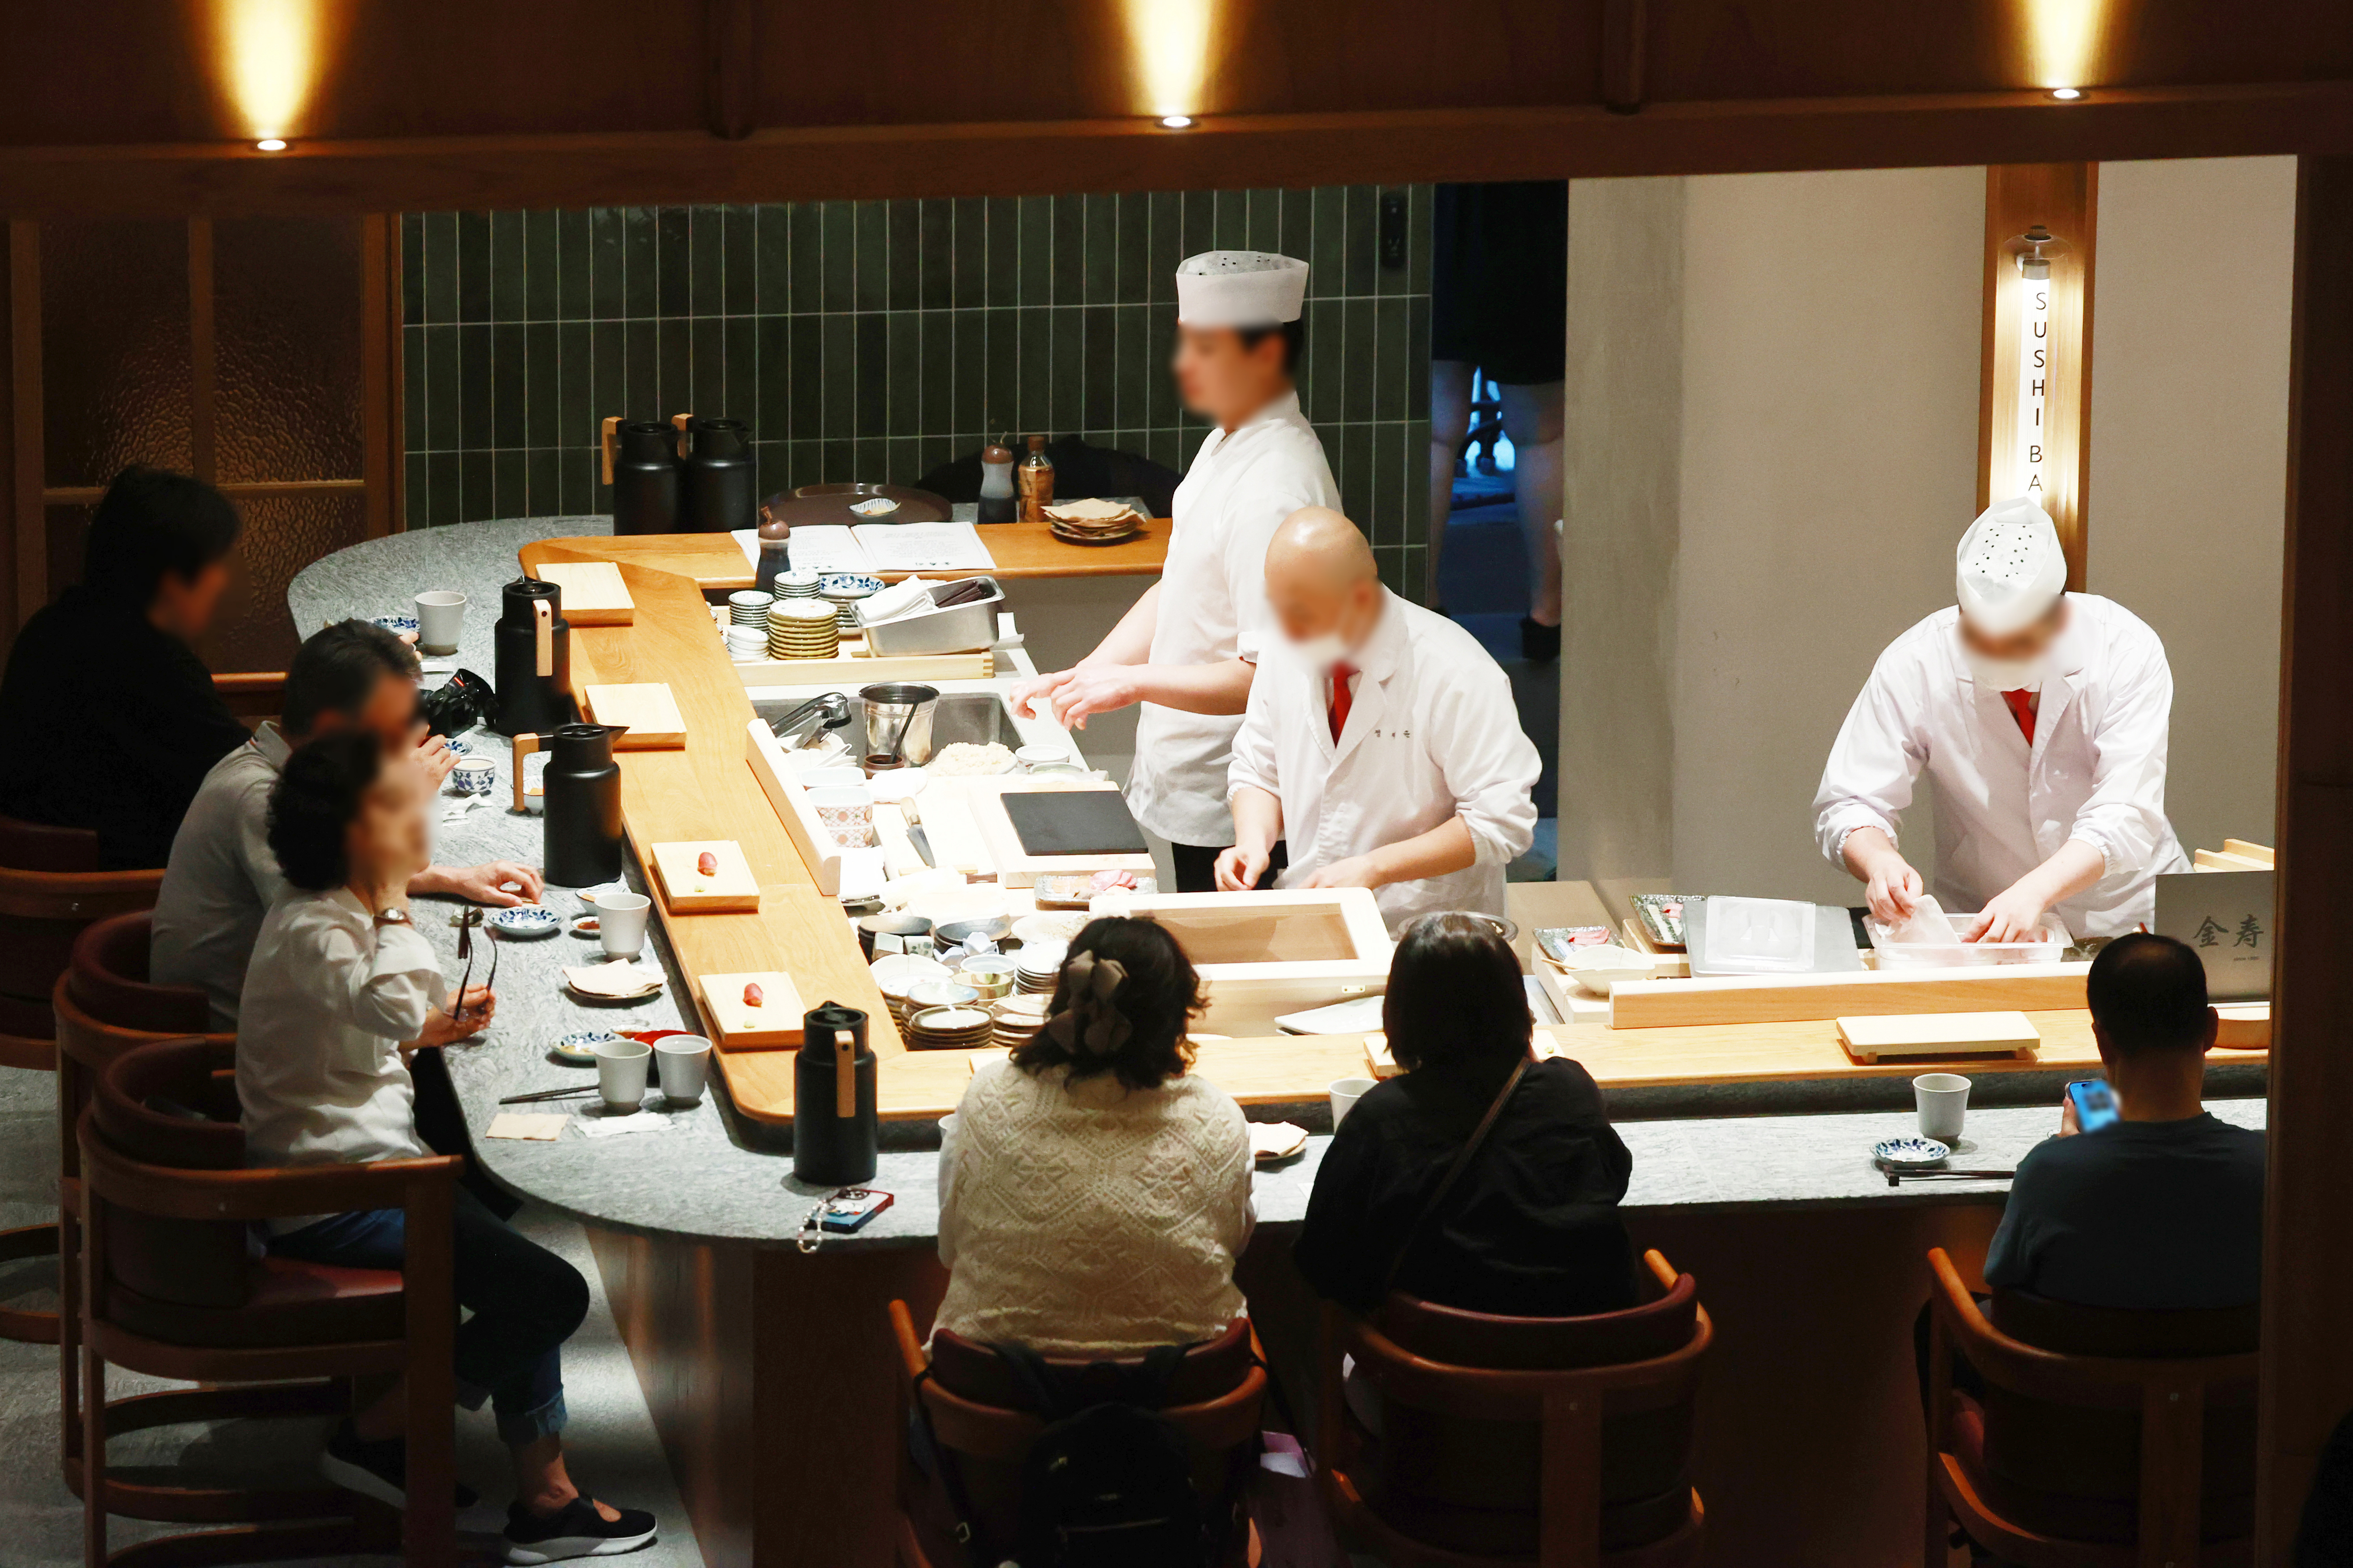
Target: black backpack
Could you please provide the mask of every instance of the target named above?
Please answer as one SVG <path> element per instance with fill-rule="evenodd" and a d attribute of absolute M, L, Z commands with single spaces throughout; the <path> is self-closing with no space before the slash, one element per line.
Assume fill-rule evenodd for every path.
<path fill-rule="evenodd" d="M 1020 1568 L 1204 1568 L 1218 1549 L 1192 1481 L 1189 1447 L 1180 1427 L 1160 1412 L 1187 1347 L 1164 1345 L 1147 1352 L 1139 1366 L 1096 1363 L 1073 1377 L 1058 1373 L 1027 1346 L 993 1345 L 1029 1403 L 1049 1421 L 1025 1459 L 1020 1480 L 1018 1534 L 1008 1556 Z M 1117 1391 L 1110 1399 L 1095 1395 L 1109 1379 Z"/>

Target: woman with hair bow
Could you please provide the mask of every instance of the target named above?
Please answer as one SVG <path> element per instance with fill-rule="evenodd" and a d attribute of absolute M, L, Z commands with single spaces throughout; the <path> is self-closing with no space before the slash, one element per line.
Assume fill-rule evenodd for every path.
<path fill-rule="evenodd" d="M 1188 1072 L 1193 1055 L 1186 1029 L 1204 1005 L 1196 971 L 1172 935 L 1149 920 L 1095 919 L 1071 943 L 1045 1027 L 1028 1044 L 975 1075 L 945 1131 L 941 1153 L 939 1254 L 951 1277 L 935 1324 L 979 1342 L 1020 1342 L 1043 1353 L 1111 1356 L 1208 1339 L 1222 1331 L 1244 1307 L 1232 1270 L 1252 1231 L 1252 1160 L 1243 1112 L 1229 1094 Z"/>

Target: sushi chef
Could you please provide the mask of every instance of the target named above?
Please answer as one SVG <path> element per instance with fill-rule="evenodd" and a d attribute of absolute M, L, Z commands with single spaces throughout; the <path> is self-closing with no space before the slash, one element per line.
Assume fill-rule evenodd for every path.
<path fill-rule="evenodd" d="M 1279 888 L 1370 888 L 1392 932 L 1423 912 L 1461 910 L 1504 915 L 1506 864 L 1530 847 L 1537 815 L 1531 795 L 1542 767 L 1535 749 L 1521 730 L 1508 678 L 1469 632 L 1449 619 L 1394 595 L 1378 581 L 1372 552 L 1359 531 L 1337 510 L 1317 506 L 1293 512 L 1275 533 L 1265 562 L 1266 590 L 1282 637 L 1266 653 L 1236 740 L 1229 780 L 1237 841 L 1217 859 L 1217 886 L 1230 892 L 1255 887 L 1279 838 L 1288 840 L 1290 862 Z"/>
<path fill-rule="evenodd" d="M 2154 877 L 2190 868 L 2165 813 L 2165 786 L 2172 679 L 2161 640 L 2147 624 L 2108 598 L 2064 591 L 2066 566 L 2052 519 L 2024 498 L 1990 506 L 1964 534 L 1957 550 L 1957 605 L 1929 615 L 1886 647 L 1843 723 L 1813 803 L 1821 852 L 1864 883 L 1873 913 L 1892 924 L 1911 916 L 1924 880 L 1899 848 L 1898 822 L 1924 770 L 1936 780 L 1936 893 L 1947 912 L 1984 911 L 1964 938 L 1987 942 L 2021 941 L 2052 911 L 2079 938 L 2128 932 L 2154 918 Z"/>
<path fill-rule="evenodd" d="M 1172 529 L 1161 577 L 1079 665 L 1022 682 L 1009 695 L 1015 710 L 1082 728 L 1088 716 L 1142 702 L 1127 801 L 1141 826 L 1169 843 L 1178 891 L 1209 891 L 1217 856 L 1236 838 L 1226 802 L 1227 767 L 1269 623 L 1262 571 L 1269 542 L 1282 520 L 1303 507 L 1337 505 L 1338 492 L 1319 439 L 1302 412 L 1293 379 L 1304 344 L 1303 311 L 1308 264 L 1288 257 L 1255 251 L 1213 251 L 1185 259 L 1176 271 L 1177 334 L 1172 369 L 1186 407 L 1215 424 L 1174 495 Z"/>

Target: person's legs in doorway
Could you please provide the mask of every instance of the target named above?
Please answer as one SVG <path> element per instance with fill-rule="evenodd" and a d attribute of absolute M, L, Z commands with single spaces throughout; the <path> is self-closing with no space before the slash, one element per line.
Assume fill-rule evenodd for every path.
<path fill-rule="evenodd" d="M 1430 491 L 1426 588 L 1423 602 L 1433 608 L 1444 609 L 1440 590 L 1440 566 L 1451 510 L 1454 465 L 1468 437 L 1472 415 L 1473 366 L 1465 361 L 1433 360 L 1430 368 Z"/>
<path fill-rule="evenodd" d="M 1563 514 L 1564 437 L 1564 385 L 1559 382 L 1501 385 L 1502 420 L 1513 444 L 1515 500 L 1530 559 L 1530 614 L 1522 625 L 1523 656 L 1540 662 L 1558 657 L 1562 612 L 1562 567 L 1556 523 Z"/>

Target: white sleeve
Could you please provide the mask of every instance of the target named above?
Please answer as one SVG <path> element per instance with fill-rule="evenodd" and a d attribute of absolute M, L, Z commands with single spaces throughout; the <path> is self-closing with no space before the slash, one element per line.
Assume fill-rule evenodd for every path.
<path fill-rule="evenodd" d="M 1843 868 L 1842 846 L 1848 836 L 1860 827 L 1876 827 L 1898 842 L 1898 818 L 1912 800 L 1918 775 L 1927 760 L 1926 747 L 1907 719 L 1896 673 L 1890 668 L 1895 648 L 1883 655 L 1851 708 L 1826 762 L 1815 801 L 1817 840 L 1821 852 L 1832 865 Z"/>
<path fill-rule="evenodd" d="M 267 838 L 269 780 L 257 780 L 248 786 L 244 798 L 239 802 L 237 854 L 265 910 L 290 888 Z"/>
<path fill-rule="evenodd" d="M 1327 503 L 1303 476 L 1291 471 L 1288 464 L 1263 458 L 1232 487 L 1225 504 L 1224 569 L 1235 616 L 1239 658 L 1255 663 L 1270 640 L 1277 636 L 1265 591 L 1264 563 L 1272 536 L 1285 520 L 1302 508 Z"/>
<path fill-rule="evenodd" d="M 2116 678 L 2091 738 L 2094 747 L 2093 792 L 2071 824 L 2070 836 L 2099 849 L 2105 857 L 2105 874 L 2150 865 L 2170 829 L 2164 806 L 2173 681 L 2162 647 L 2152 632 L 2142 646 L 2125 650 L 2116 662 Z"/>
<path fill-rule="evenodd" d="M 371 949 L 341 925 L 328 929 L 320 959 L 325 970 L 321 981 L 327 993 L 342 999 L 345 1019 L 354 1027 L 381 1038 L 405 1042 L 417 1038 L 436 1002 L 442 980 L 437 957 L 425 937 L 403 924 L 379 928 Z"/>
<path fill-rule="evenodd" d="M 1508 677 L 1489 659 L 1482 668 L 1465 670 L 1466 679 L 1450 684 L 1432 711 L 1429 744 L 1461 817 L 1472 835 L 1476 865 L 1505 863 L 1525 852 L 1532 843 L 1537 815 L 1532 794 L 1542 770 L 1541 757 L 1520 727 Z"/>
<path fill-rule="evenodd" d="M 1234 736 L 1226 797 L 1229 801 L 1241 787 L 1253 786 L 1280 796 L 1280 779 L 1275 743 L 1276 722 L 1274 689 L 1281 683 L 1296 680 L 1299 673 L 1293 662 L 1285 659 L 1261 669 L 1252 681 L 1242 724 Z"/>

